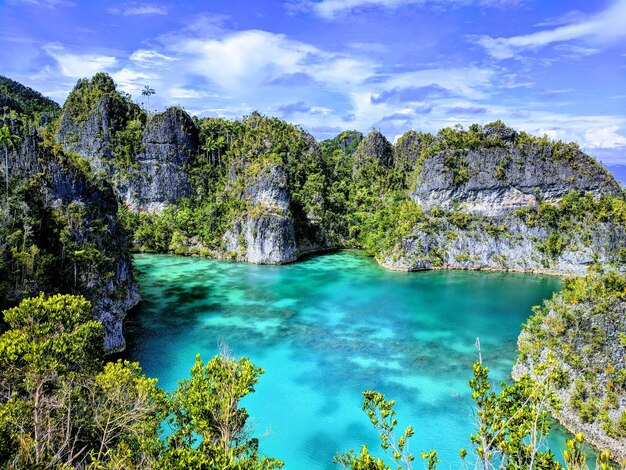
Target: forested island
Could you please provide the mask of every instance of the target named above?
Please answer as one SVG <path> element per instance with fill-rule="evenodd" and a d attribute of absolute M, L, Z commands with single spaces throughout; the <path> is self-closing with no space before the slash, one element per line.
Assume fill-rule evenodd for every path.
<path fill-rule="evenodd" d="M 256 113 L 237 120 L 192 117 L 179 107 L 149 114 L 118 89 L 110 76 L 101 73 L 79 81 L 62 108 L 38 93 L 7 78 L 0 77 L 1 139 L 4 161 L 0 223 L 0 306 L 6 308 L 0 346 L 0 463 L 9 468 L 279 468 L 280 461 L 258 455 L 258 441 L 245 433 L 246 410 L 238 407 L 239 399 L 251 392 L 263 371 L 245 359 L 235 360 L 226 352 L 205 363 L 198 357 L 190 378 L 168 396 L 132 362 L 106 363 L 105 353 L 124 350 L 123 322 L 127 311 L 141 300 L 132 272 L 130 252 L 168 253 L 270 264 L 291 263 L 308 254 L 348 248 L 363 249 L 385 268 L 406 271 L 434 269 L 498 270 L 567 275 L 564 290 L 535 311 L 520 335 L 514 383 L 493 394 L 488 383 L 488 369 L 478 360 L 471 384 L 479 424 L 472 438 L 481 468 L 504 464 L 508 468 L 562 468 L 548 451 L 537 452 L 538 437 L 546 434 L 548 411 L 573 432 L 579 432 L 600 449 L 599 466 L 626 459 L 626 311 L 626 194 L 611 174 L 576 145 L 516 131 L 501 122 L 441 129 L 436 135 L 409 130 L 392 145 L 380 132 L 345 131 L 333 139 L 319 142 L 300 127 Z M 404 448 L 413 431 L 394 436 L 393 404 L 375 392 L 366 392 L 364 408 L 400 467 L 411 468 L 413 457 Z M 336 460 L 351 469 L 389 468 L 365 449 L 359 454 L 345 454 Z M 584 468 L 579 435 L 568 443 L 567 468 Z M 174 430 L 166 440 L 159 435 L 159 427 L 166 418 Z M 422 456 L 434 468 L 436 451 Z"/>

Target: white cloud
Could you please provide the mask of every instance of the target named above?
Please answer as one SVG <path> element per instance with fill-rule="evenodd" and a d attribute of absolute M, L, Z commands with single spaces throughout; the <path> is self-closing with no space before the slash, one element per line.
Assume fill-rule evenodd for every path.
<path fill-rule="evenodd" d="M 556 43 L 580 39 L 584 39 L 596 44 L 609 43 L 626 36 L 626 0 L 616 0 L 609 8 L 595 15 L 562 26 L 533 33 L 505 38 L 503 37 L 495 38 L 485 35 L 472 38 L 477 43 L 484 47 L 491 56 L 497 59 L 505 59 L 515 57 L 519 51 L 527 49 L 535 49 Z"/>
<path fill-rule="evenodd" d="M 297 73 L 321 74 L 330 83 L 340 80 L 349 80 L 351 76 L 347 71 L 364 72 L 364 68 L 356 61 L 338 58 L 334 59 L 312 45 L 292 40 L 281 34 L 275 34 L 258 30 L 249 30 L 231 34 L 221 39 L 194 37 L 182 37 L 167 45 L 170 50 L 178 52 L 179 56 L 185 63 L 185 70 L 204 77 L 226 91 L 240 91 L 251 90 L 282 76 Z M 323 64 L 326 59 L 332 59 L 332 68 Z"/>
<path fill-rule="evenodd" d="M 46 53 L 56 60 L 62 74 L 67 77 L 76 78 L 90 77 L 98 72 L 110 70 L 117 63 L 117 59 L 111 56 L 90 54 L 73 54 L 66 52 L 64 48 L 57 44 L 48 44 L 43 47 Z"/>
<path fill-rule="evenodd" d="M 392 9 L 410 5 L 424 5 L 440 7 L 452 7 L 476 4 L 482 6 L 488 6 L 499 7 L 512 6 L 524 3 L 525 0 L 323 0 L 319 1 L 307 0 L 295 0 L 286 4 L 289 11 L 308 10 L 325 19 L 333 19 L 343 13 L 360 8 L 367 7 L 376 7 Z"/>
<path fill-rule="evenodd" d="M 142 67 L 148 68 L 153 67 L 160 67 L 168 63 L 177 60 L 174 58 L 166 55 L 153 50 L 140 49 L 132 53 L 129 59 L 134 62 L 137 66 Z"/>
<path fill-rule="evenodd" d="M 127 16 L 152 15 L 167 15 L 167 8 L 161 5 L 144 3 L 137 3 L 133 2 L 131 3 L 127 3 L 120 6 L 109 8 L 107 11 L 112 14 Z"/>
<path fill-rule="evenodd" d="M 186 28 L 156 39 L 149 48 L 143 47 L 126 56 L 76 54 L 58 45 L 47 45 L 44 50 L 59 63 L 51 71 L 74 79 L 90 75 L 103 69 L 111 73 L 121 89 L 136 96 L 146 83 L 158 91 L 151 103 L 156 108 L 180 103 L 192 113 L 236 118 L 255 110 L 271 114 L 277 112 L 276 103 L 292 104 L 298 102 L 306 103 L 308 111 L 295 113 L 288 119 L 316 132 L 318 137 L 329 137 L 339 129 L 357 129 L 365 133 L 375 125 L 391 137 L 412 128 L 431 132 L 458 122 L 465 126 L 475 122 L 484 123 L 500 119 L 515 128 L 539 135 L 546 133 L 551 137 L 569 141 L 573 140 L 597 152 L 626 145 L 626 139 L 618 131 L 626 127 L 626 117 L 605 115 L 578 115 L 558 112 L 553 104 L 547 105 L 545 101 L 493 100 L 505 84 L 512 87 L 529 86 L 528 77 L 503 74 L 503 68 L 471 66 L 417 68 L 391 73 L 384 63 L 363 56 L 360 51 L 348 49 L 338 53 L 278 34 L 257 30 L 219 33 Z M 409 98 L 413 89 L 413 99 L 379 100 L 371 98 L 392 94 L 403 96 L 402 89 Z M 295 87 L 284 77 L 294 77 L 295 82 L 307 84 Z M 436 93 L 418 93 L 421 88 L 440 91 Z"/>
<path fill-rule="evenodd" d="M 8 0 L 7 3 L 11 5 L 22 4 L 27 4 L 46 7 L 53 8 L 64 6 L 74 6 L 75 4 L 74 2 L 66 0 Z"/>
<path fill-rule="evenodd" d="M 626 146 L 626 138 L 618 133 L 619 129 L 618 125 L 614 125 L 606 127 L 591 129 L 585 132 L 585 142 L 589 148 L 614 148 L 624 146 Z"/>
<path fill-rule="evenodd" d="M 125 67 L 118 71 L 111 74 L 119 89 L 127 93 L 138 95 L 140 91 L 146 84 L 150 83 L 158 78 L 158 75 L 151 73 L 147 73 L 144 71 L 140 71 Z"/>
<path fill-rule="evenodd" d="M 214 93 L 211 93 L 204 91 L 179 87 L 174 87 L 169 90 L 168 94 L 171 98 L 178 99 L 196 99 L 215 98 L 219 96 Z"/>

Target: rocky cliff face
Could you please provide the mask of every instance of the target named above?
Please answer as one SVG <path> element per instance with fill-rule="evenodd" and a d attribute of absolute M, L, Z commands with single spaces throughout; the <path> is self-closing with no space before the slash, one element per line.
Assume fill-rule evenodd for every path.
<path fill-rule="evenodd" d="M 291 197 L 288 191 L 288 178 L 287 171 L 281 163 L 267 163 L 260 168 L 253 177 L 247 177 L 243 191 L 243 196 L 249 208 L 233 225 L 225 234 L 226 250 L 236 254 L 238 258 L 250 262 L 264 264 L 279 264 L 293 261 L 297 259 L 298 253 L 294 221 L 290 211 Z"/>
<path fill-rule="evenodd" d="M 354 154 L 354 169 L 356 173 L 368 164 L 375 163 L 379 164 L 383 167 L 389 169 L 393 166 L 394 160 L 394 149 L 390 142 L 377 130 L 373 130 L 360 142 Z"/>
<path fill-rule="evenodd" d="M 130 170 L 127 176 L 119 180 L 118 189 L 125 203 L 134 211 L 161 211 L 170 204 L 190 195 L 191 187 L 188 180 L 189 167 L 198 151 L 198 129 L 189 115 L 180 108 L 170 108 L 162 113 L 158 113 L 151 117 L 143 132 L 142 139 L 143 150 L 135 156 L 137 166 Z"/>
<path fill-rule="evenodd" d="M 475 214 L 491 216 L 503 215 L 521 207 L 536 206 L 540 201 L 556 202 L 573 190 L 593 193 L 596 197 L 605 194 L 620 194 L 621 188 L 612 176 L 593 159 L 573 146 L 562 147 L 534 142 L 525 142 L 511 129 L 487 128 L 482 131 L 485 138 L 480 148 L 462 150 L 445 148 L 430 155 L 423 159 L 414 189 L 411 193 L 412 199 L 426 210 L 435 207 L 446 209 L 459 209 Z"/>
<path fill-rule="evenodd" d="M 225 235 L 226 252 L 236 253 L 238 259 L 256 263 L 280 264 L 294 261 L 303 254 L 329 248 L 322 225 L 323 185 L 323 170 L 320 150 L 312 135 L 280 121 L 253 114 L 244 121 L 245 127 L 244 134 L 233 148 L 229 158 L 229 173 L 228 192 L 230 199 L 241 199 L 246 208 L 238 215 L 235 222 Z"/>
<path fill-rule="evenodd" d="M 189 115 L 180 108 L 171 108 L 148 118 L 140 108 L 118 92 L 110 77 L 99 74 L 91 80 L 80 81 L 68 98 L 63 108 L 56 137 L 65 150 L 82 156 L 96 174 L 104 173 L 126 205 L 134 211 L 159 211 L 181 198 L 189 196 L 188 166 L 198 151 L 198 129 Z"/>
<path fill-rule="evenodd" d="M 550 387 L 562 404 L 558 410 L 552 410 L 555 417 L 572 432 L 583 432 L 586 440 L 601 450 L 610 449 L 612 459 L 622 462 L 626 459 L 626 358 L 624 352 L 626 341 L 626 277 L 611 272 L 604 274 L 591 274 L 583 278 L 566 281 L 563 291 L 544 303 L 527 322 L 518 340 L 520 355 L 513 371 L 514 378 L 526 373 L 541 381 L 549 380 Z M 547 372 L 542 372 L 538 365 L 544 365 Z"/>
<path fill-rule="evenodd" d="M 562 235 L 562 250 L 557 253 L 551 252 L 546 248 L 558 230 L 544 226 L 529 226 L 523 218 L 512 215 L 506 217 L 478 218 L 460 227 L 451 221 L 449 213 L 415 228 L 413 234 L 396 245 L 392 251 L 378 260 L 386 268 L 403 271 L 414 271 L 430 269 L 496 270 L 556 274 L 585 274 L 593 263 L 612 264 L 621 262 L 622 252 L 626 247 L 626 227 L 622 224 L 590 218 L 581 221 L 581 231 L 572 230 L 570 234 Z"/>
<path fill-rule="evenodd" d="M 439 135 L 428 147 L 423 147 L 416 164 L 414 190 L 409 193 L 412 200 L 424 213 L 421 221 L 390 250 L 379 257 L 381 264 L 391 269 L 412 270 L 439 268 L 508 270 L 562 274 L 567 273 L 584 274 L 592 263 L 622 263 L 626 244 L 626 225 L 621 221 L 622 189 L 617 181 L 594 160 L 574 146 L 521 135 L 509 128 L 485 126 L 469 132 L 452 130 Z M 610 197 L 617 197 L 618 201 L 610 202 Z M 410 148 L 405 141 L 402 146 Z"/>
<path fill-rule="evenodd" d="M 95 317 L 105 326 L 105 348 L 111 352 L 125 348 L 122 324 L 126 311 L 139 301 L 138 289 L 133 279 L 125 234 L 117 220 L 117 202 L 110 186 L 102 181 L 97 182 L 89 170 L 81 171 L 81 163 L 73 160 L 49 142 L 44 142 L 35 129 L 14 120 L 11 124 L 13 132 L 21 137 L 20 145 L 9 153 L 9 171 L 11 191 L 8 204 L 4 208 L 0 222 L 0 271 L 4 263 L 14 269 L 5 273 L 13 286 L 4 293 L 9 302 L 38 291 L 82 294 L 93 303 Z"/>

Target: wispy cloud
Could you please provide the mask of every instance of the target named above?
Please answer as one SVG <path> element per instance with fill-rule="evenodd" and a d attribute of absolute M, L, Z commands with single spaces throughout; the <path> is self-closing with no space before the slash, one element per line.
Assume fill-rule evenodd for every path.
<path fill-rule="evenodd" d="M 139 49 L 131 54 L 130 59 L 136 65 L 143 68 L 160 67 L 168 63 L 177 60 L 173 57 L 171 57 L 161 53 L 153 50 L 143 49 Z"/>
<path fill-rule="evenodd" d="M 625 149 L 626 117 L 616 105 L 621 88 L 610 77 L 603 97 L 576 67 L 590 67 L 602 60 L 616 60 L 616 69 L 623 61 L 624 45 L 604 51 L 610 33 L 590 33 L 571 40 L 546 40 L 550 53 L 521 55 L 518 60 L 497 64 L 472 43 L 457 42 L 451 55 L 449 41 L 415 33 L 415 43 L 422 45 L 414 50 L 379 34 L 357 36 L 346 30 L 334 41 L 335 24 L 312 17 L 320 37 L 300 33 L 292 35 L 263 23 L 264 29 L 239 29 L 237 18 L 204 12 L 195 14 L 192 19 L 176 17 L 173 7 L 155 23 L 167 25 L 147 41 L 116 42 L 107 38 L 107 47 L 102 49 L 99 35 L 94 35 L 91 46 L 54 43 L 50 40 L 10 43 L 4 36 L 26 35 L 17 27 L 0 33 L 0 41 L 8 45 L 9 56 L 13 64 L 36 64 L 29 68 L 25 66 L 14 76 L 62 101 L 76 80 L 104 70 L 111 74 L 122 90 L 138 98 L 146 83 L 158 91 L 150 103 L 156 108 L 179 104 L 194 114 L 237 118 L 254 110 L 284 118 L 315 133 L 318 138 L 328 138 L 347 128 L 366 132 L 374 126 L 391 138 L 412 128 L 431 132 L 458 123 L 466 126 L 501 119 L 516 128 L 565 140 L 574 140 L 593 152 Z M 438 9 L 446 8 L 446 15 L 474 18 L 472 29 L 484 18 L 501 18 L 505 13 L 455 7 L 486 5 L 482 0 L 305 0 L 310 13 L 322 17 L 315 5 L 325 5 L 330 18 L 344 17 L 352 11 L 415 6 L 434 18 L 440 18 Z M 531 20 L 520 22 L 551 32 L 606 16 L 610 10 L 595 16 L 578 12 L 547 21 L 538 27 L 542 14 L 535 10 Z M 160 0 L 132 3 L 116 0 L 110 6 L 118 9 L 117 14 L 160 14 L 144 9 L 161 5 Z M 503 44 L 515 53 L 541 47 L 539 39 Z M 569 57 L 567 73 L 550 69 L 549 77 L 541 72 L 551 65 L 555 54 L 560 58 Z M 360 14 L 363 32 L 379 24 L 378 15 Z M 589 96 L 594 96 L 594 114 L 587 115 Z M 518 3 L 490 1 L 488 5 L 504 7 Z M 130 17 L 122 23 L 137 21 L 143 24 L 148 17 Z M 520 15 L 527 15 L 532 8 L 519 9 Z M 119 24 L 121 18 L 108 17 L 108 21 Z M 387 21 L 404 15 L 386 15 Z M 97 24 L 80 24 L 97 29 Z"/>
<path fill-rule="evenodd" d="M 309 0 L 291 0 L 286 3 L 287 10 L 293 13 L 301 11 L 310 11 L 319 16 L 326 19 L 333 19 L 342 14 L 359 9 L 370 7 L 393 9 L 411 5 L 421 5 L 435 7 L 454 7 L 472 5 L 499 7 L 515 6 L 524 3 L 526 0 L 323 0 L 319 1 Z"/>
<path fill-rule="evenodd" d="M 90 77 L 98 72 L 110 70 L 116 65 L 117 61 L 115 57 L 106 55 L 86 54 L 75 54 L 66 51 L 64 47 L 58 44 L 48 44 L 44 46 L 44 51 L 57 62 L 61 72 L 65 77 L 76 78 Z"/>
<path fill-rule="evenodd" d="M 446 110 L 446 114 L 457 117 L 462 116 L 472 116 L 483 115 L 487 113 L 488 109 L 485 107 L 479 107 L 470 106 L 466 107 L 453 107 Z"/>
<path fill-rule="evenodd" d="M 529 34 L 510 37 L 500 37 L 496 38 L 486 35 L 470 37 L 474 41 L 484 47 L 488 54 L 497 59 L 505 59 L 515 57 L 518 52 L 529 49 L 534 50 L 552 44 L 582 39 L 597 44 L 603 44 L 613 42 L 622 38 L 626 37 L 626 0 L 617 0 L 608 8 L 600 13 L 583 18 L 579 15 L 575 15 L 578 20 L 552 29 L 547 29 Z"/>
<path fill-rule="evenodd" d="M 26 4 L 46 7 L 51 8 L 71 6 L 75 5 L 74 1 L 64 0 L 7 0 L 7 4 L 11 5 Z"/>
<path fill-rule="evenodd" d="M 276 110 L 285 116 L 289 116 L 298 113 L 308 113 L 313 109 L 302 101 L 298 102 L 280 106 Z"/>
<path fill-rule="evenodd" d="M 620 127 L 614 124 L 613 126 L 591 129 L 585 132 L 585 140 L 588 146 L 592 148 L 614 148 L 624 146 L 626 146 L 626 137 L 618 133 Z"/>
<path fill-rule="evenodd" d="M 108 8 L 108 12 L 112 14 L 127 16 L 150 15 L 167 15 L 167 8 L 161 5 L 146 3 L 137 3 L 133 2 L 131 3 L 127 3 L 117 6 Z"/>

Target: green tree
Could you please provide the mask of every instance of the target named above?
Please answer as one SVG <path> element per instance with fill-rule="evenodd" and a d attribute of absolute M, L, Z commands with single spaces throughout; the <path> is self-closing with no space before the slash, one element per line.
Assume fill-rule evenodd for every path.
<path fill-rule="evenodd" d="M 494 391 L 489 380 L 488 368 L 483 366 L 480 344 L 477 339 L 478 359 L 473 367 L 473 377 L 469 382 L 472 400 L 472 415 L 475 421 L 475 431 L 471 436 L 471 441 L 476 447 L 476 462 L 469 462 L 467 450 L 461 448 L 460 453 L 464 466 L 488 470 L 494 469 L 527 470 L 533 469 L 550 470 L 562 470 L 561 465 L 554 460 L 554 455 L 545 447 L 544 438 L 550 429 L 549 408 L 557 405 L 548 383 L 536 382 L 526 374 L 512 384 L 502 383 L 499 392 Z M 396 437 L 394 430 L 397 425 L 393 400 L 386 400 L 382 394 L 374 391 L 363 392 L 365 398 L 363 408 L 379 435 L 381 446 L 394 461 L 398 470 L 412 470 L 414 458 L 409 449 L 409 438 L 413 436 L 413 430 L 409 425 L 401 436 Z M 367 448 L 363 446 L 360 454 L 350 451 L 335 458 L 335 462 L 353 470 L 391 470 L 382 460 L 371 456 Z M 432 450 L 420 454 L 426 468 L 434 470 L 439 462 L 437 452 Z M 550 371 L 544 371 L 546 377 L 551 377 Z"/>
<path fill-rule="evenodd" d="M 150 110 L 150 96 L 156 94 L 156 91 L 148 85 L 145 85 L 143 89 L 142 90 L 142 96 L 146 96 L 147 100 L 147 106 L 146 111 L 149 112 Z"/>
<path fill-rule="evenodd" d="M 232 359 L 226 351 L 223 351 L 205 364 L 198 355 L 191 371 L 191 378 L 181 381 L 171 400 L 172 407 L 169 422 L 173 430 L 168 442 L 169 448 L 164 462 L 165 468 L 240 469 L 268 469 L 282 468 L 283 463 L 277 460 L 258 456 L 258 439 L 250 437 L 246 424 L 248 413 L 246 409 L 238 407 L 240 400 L 253 391 L 263 370 L 255 365 L 248 358 Z"/>
<path fill-rule="evenodd" d="M 4 149 L 5 155 L 5 180 L 6 194 L 7 200 L 9 193 L 9 177 L 8 160 L 8 156 L 9 150 L 16 148 L 18 144 L 21 139 L 18 135 L 12 133 L 10 129 L 6 123 L 0 129 L 0 145 L 2 145 Z"/>
<path fill-rule="evenodd" d="M 11 328 L 0 336 L 0 381 L 3 398 L 0 408 L 0 429 L 9 432 L 2 437 L 12 444 L 17 456 L 17 461 L 27 467 L 35 468 L 59 457 L 59 449 L 68 447 L 69 436 L 64 432 L 60 438 L 58 432 L 58 415 L 62 409 L 57 392 L 62 389 L 64 383 L 78 381 L 83 377 L 91 375 L 100 368 L 103 351 L 102 325 L 90 318 L 91 304 L 81 297 L 58 295 L 47 298 L 42 294 L 37 297 L 23 300 L 20 305 L 4 312 L 4 320 Z"/>
<path fill-rule="evenodd" d="M 121 361 L 113 363 L 107 363 L 102 371 L 96 375 L 89 387 L 91 409 L 93 414 L 90 420 L 93 428 L 93 438 L 91 456 L 91 465 L 95 468 L 142 468 L 159 468 L 158 460 L 163 450 L 163 444 L 159 437 L 159 430 L 167 412 L 167 397 L 164 391 L 157 387 L 157 379 L 146 378 L 137 362 Z"/>
<path fill-rule="evenodd" d="M 379 434 L 382 449 L 396 463 L 398 470 L 412 470 L 414 458 L 409 448 L 409 440 L 414 434 L 413 428 L 409 425 L 400 436 L 396 437 L 395 429 L 398 423 L 394 408 L 395 400 L 386 400 L 383 394 L 372 390 L 363 392 L 364 400 L 362 408 Z M 371 456 L 367 447 L 363 445 L 359 456 L 352 450 L 336 457 L 334 462 L 353 470 L 391 470 L 382 459 Z M 436 451 L 421 452 L 421 458 L 426 461 L 427 468 L 434 469 L 439 461 Z"/>
<path fill-rule="evenodd" d="M 484 470 L 495 468 L 520 469 L 531 469 L 536 468 L 557 470 L 561 468 L 545 445 L 545 440 L 550 428 L 549 409 L 558 407 L 558 402 L 550 388 L 549 382 L 552 378 L 552 374 L 544 368 L 538 376 L 545 378 L 541 382 L 535 381 L 526 373 L 511 384 L 501 383 L 499 392 L 494 391 L 489 380 L 489 369 L 483 365 L 479 339 L 477 339 L 478 359 L 473 366 L 473 377 L 469 382 L 473 404 L 471 415 L 474 419 L 476 432 L 471 435 L 471 442 L 476 446 L 477 465 Z"/>

